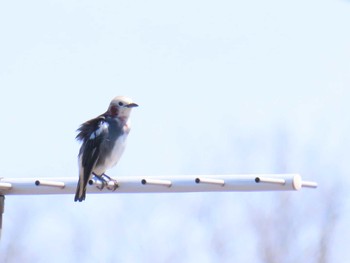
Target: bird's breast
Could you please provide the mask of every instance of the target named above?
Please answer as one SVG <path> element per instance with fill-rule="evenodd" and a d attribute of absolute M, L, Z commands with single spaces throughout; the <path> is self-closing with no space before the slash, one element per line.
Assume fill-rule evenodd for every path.
<path fill-rule="evenodd" d="M 115 140 L 113 145 L 110 145 L 114 142 L 108 141 L 108 140 L 104 142 L 105 149 L 110 148 L 105 153 L 104 157 L 101 156 L 96 165 L 94 168 L 94 173 L 98 175 L 101 175 L 111 168 L 117 164 L 124 151 L 126 145 L 127 133 L 123 133 Z"/>
<path fill-rule="evenodd" d="M 126 141 L 130 128 L 129 124 L 124 124 L 122 127 L 118 128 L 117 122 L 109 122 L 109 133 L 107 137 L 102 141 L 100 148 L 100 155 L 97 161 L 96 165 L 93 170 L 95 174 L 99 175 L 103 174 L 107 170 L 111 168 L 116 165 L 123 153 L 126 145 Z"/>
<path fill-rule="evenodd" d="M 119 160 L 124 151 L 126 145 L 127 133 L 123 133 L 115 142 L 111 152 L 110 156 L 107 157 L 106 162 L 107 169 L 113 167 Z"/>

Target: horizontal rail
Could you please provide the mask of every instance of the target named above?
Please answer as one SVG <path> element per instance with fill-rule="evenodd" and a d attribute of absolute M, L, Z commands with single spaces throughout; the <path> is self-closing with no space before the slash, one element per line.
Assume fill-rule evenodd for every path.
<path fill-rule="evenodd" d="M 303 187 L 312 188 L 316 188 L 318 183 L 309 181 L 302 181 L 300 174 L 241 174 L 239 175 L 202 175 L 160 176 L 121 176 L 115 179 L 118 183 L 117 187 L 112 188 L 110 184 L 101 189 L 102 182 L 94 178 L 87 186 L 87 193 L 163 193 L 186 192 L 211 192 L 250 191 L 283 191 L 298 190 Z M 75 194 L 78 177 L 54 177 L 52 178 L 46 177 L 44 178 L 0 178 L 0 195 L 32 195 L 55 194 Z"/>

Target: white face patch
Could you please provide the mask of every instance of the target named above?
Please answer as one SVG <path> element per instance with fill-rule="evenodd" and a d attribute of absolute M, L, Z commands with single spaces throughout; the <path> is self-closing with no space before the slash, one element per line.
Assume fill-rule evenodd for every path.
<path fill-rule="evenodd" d="M 109 125 L 107 124 L 109 123 L 103 122 L 99 125 L 99 128 L 90 135 L 89 140 L 92 140 L 101 135 L 102 132 L 108 129 Z"/>

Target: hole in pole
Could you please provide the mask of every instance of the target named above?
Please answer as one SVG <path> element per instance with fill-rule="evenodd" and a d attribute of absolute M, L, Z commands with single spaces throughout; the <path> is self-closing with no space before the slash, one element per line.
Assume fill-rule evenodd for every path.
<path fill-rule="evenodd" d="M 260 178 L 258 177 L 256 177 L 255 180 L 256 183 L 259 183 L 260 182 Z"/>
<path fill-rule="evenodd" d="M 141 182 L 144 186 L 147 182 L 146 179 L 142 179 Z"/>
<path fill-rule="evenodd" d="M 88 185 L 93 185 L 94 183 L 94 182 L 91 178 L 88 183 L 90 184 Z"/>
<path fill-rule="evenodd" d="M 39 186 L 40 185 L 40 181 L 38 180 L 36 180 L 35 183 L 36 186 Z"/>
<path fill-rule="evenodd" d="M 196 178 L 195 181 L 196 183 L 200 183 L 200 179 L 198 178 Z"/>

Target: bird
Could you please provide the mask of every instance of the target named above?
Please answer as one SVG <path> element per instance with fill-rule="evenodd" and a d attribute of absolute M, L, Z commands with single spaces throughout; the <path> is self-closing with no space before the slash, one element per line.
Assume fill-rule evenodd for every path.
<path fill-rule="evenodd" d="M 116 96 L 110 103 L 106 112 L 98 116 L 83 123 L 78 129 L 76 139 L 82 142 L 78 155 L 79 175 L 74 201 L 82 202 L 86 197 L 86 190 L 87 184 L 92 177 L 94 176 L 103 183 L 101 189 L 112 180 L 114 183 L 114 190 L 118 187 L 118 183 L 105 174 L 106 171 L 116 165 L 122 155 L 125 148 L 127 138 L 130 131 L 130 122 L 129 118 L 132 108 L 140 106 L 125 96 Z"/>

